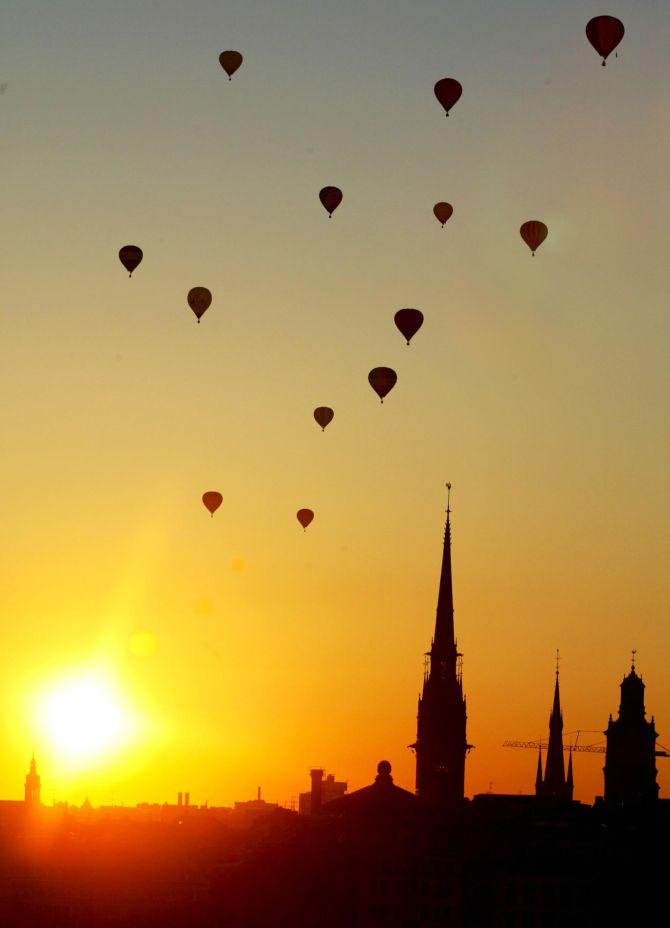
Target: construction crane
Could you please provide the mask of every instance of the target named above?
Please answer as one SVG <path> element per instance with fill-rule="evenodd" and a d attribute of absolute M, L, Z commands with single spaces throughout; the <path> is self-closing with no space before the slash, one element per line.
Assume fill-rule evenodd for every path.
<path fill-rule="evenodd" d="M 589 730 L 577 730 L 574 732 L 568 732 L 567 735 L 573 734 L 577 735 L 573 744 L 567 744 L 562 747 L 564 751 L 596 753 L 606 753 L 607 747 L 601 744 L 579 745 L 578 742 L 581 732 L 594 733 Z M 503 742 L 503 747 L 524 748 L 537 750 L 541 748 L 547 749 L 547 741 L 529 741 L 507 740 Z M 664 748 L 663 750 L 655 750 L 655 757 L 666 757 L 670 756 L 670 751 Z"/>

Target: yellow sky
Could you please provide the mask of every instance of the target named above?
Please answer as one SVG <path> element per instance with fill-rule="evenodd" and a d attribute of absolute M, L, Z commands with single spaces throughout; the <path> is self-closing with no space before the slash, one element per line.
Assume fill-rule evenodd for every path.
<path fill-rule="evenodd" d="M 162 801 L 188 789 L 194 802 L 227 803 L 256 794 L 286 802 L 308 787 L 308 769 L 317 763 L 356 787 L 370 781 L 382 756 L 392 761 L 397 783 L 413 789 L 416 701 L 434 622 L 447 480 L 453 483 L 455 609 L 469 711 L 466 791 L 532 791 L 537 760 L 532 752 L 501 749 L 502 740 L 546 737 L 556 648 L 561 650 L 565 731 L 605 728 L 634 647 L 661 742 L 670 743 L 667 611 L 670 334 L 667 309 L 668 11 L 618 3 L 627 31 L 618 56 L 602 69 L 582 30 L 597 4 L 569 2 L 559 11 L 521 1 L 504 11 L 496 3 L 415 4 L 286 3 L 281 17 L 272 2 L 172 4 L 160 25 L 125 1 L 111 13 L 72 0 L 56 15 L 48 5 L 11 3 L 0 74 L 5 202 L 0 236 L 4 260 L 0 347 L 3 506 L 0 551 L 2 797 L 18 796 L 33 747 L 48 801 Z M 86 769 L 73 770 L 48 746 L 31 713 L 44 685 L 91 671 L 113 680 L 136 724 L 136 739 Z M 602 757 L 583 754 L 575 758 L 576 796 L 587 801 L 602 790 Z M 431 88 L 444 75 L 461 79 L 464 95 L 446 121 Z M 420 307 L 426 321 L 408 349 L 392 322 L 396 309 Z M 550 234 L 534 259 L 518 236 L 519 224 L 532 217 L 546 221 Z M 370 368 L 396 368 L 399 382 L 382 406 L 366 381 Z M 214 301 L 198 326 L 185 301 L 192 286 L 208 286 Z M 216 60 L 225 47 L 240 47 L 245 64 L 229 83 Z M 129 281 L 116 255 L 131 242 L 144 248 L 145 259 Z M 316 196 L 327 183 L 341 186 L 345 199 L 329 221 Z M 140 631 L 156 636 L 154 653 L 134 654 L 130 639 Z M 431 213 L 436 200 L 452 202 L 455 213 L 442 231 Z M 336 416 L 323 434 L 311 417 L 319 405 L 333 406 Z M 224 502 L 212 520 L 199 500 L 214 488 Z M 304 533 L 294 517 L 302 506 L 315 510 L 315 521 Z M 660 760 L 661 796 L 670 782 Z"/>

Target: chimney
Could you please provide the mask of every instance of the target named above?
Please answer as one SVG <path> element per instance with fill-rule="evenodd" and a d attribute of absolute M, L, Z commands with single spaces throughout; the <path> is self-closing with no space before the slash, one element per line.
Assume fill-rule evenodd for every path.
<path fill-rule="evenodd" d="M 257 801 L 260 801 L 261 799 L 261 788 L 262 787 L 258 786 L 257 791 Z"/>
<path fill-rule="evenodd" d="M 188 807 L 189 805 L 190 798 L 190 794 L 189 792 L 185 792 L 184 797 L 185 806 Z"/>
<path fill-rule="evenodd" d="M 310 811 L 312 815 L 316 814 L 320 809 L 322 804 L 322 784 L 324 772 L 323 769 L 311 769 L 310 774 L 312 783 L 311 788 L 311 807 Z"/>
<path fill-rule="evenodd" d="M 178 792 L 178 802 L 177 804 L 180 809 L 182 806 L 182 791 Z"/>

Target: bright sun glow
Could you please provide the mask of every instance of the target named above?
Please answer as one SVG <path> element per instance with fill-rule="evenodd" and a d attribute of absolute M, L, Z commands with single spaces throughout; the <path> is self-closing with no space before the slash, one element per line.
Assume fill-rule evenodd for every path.
<path fill-rule="evenodd" d="M 61 679 L 48 686 L 40 695 L 37 702 L 37 718 L 42 735 L 53 751 L 62 761 L 75 766 L 84 766 L 119 748 L 134 735 L 133 719 L 112 681 L 101 673 L 88 673 Z"/>

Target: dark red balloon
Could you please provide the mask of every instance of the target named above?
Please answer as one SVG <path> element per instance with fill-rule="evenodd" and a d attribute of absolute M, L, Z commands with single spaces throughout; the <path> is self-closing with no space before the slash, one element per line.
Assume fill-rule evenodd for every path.
<path fill-rule="evenodd" d="M 435 94 L 438 100 L 445 110 L 446 117 L 449 115 L 449 111 L 459 99 L 462 93 L 462 86 L 458 81 L 452 78 L 443 78 L 436 83 L 434 87 Z"/>
<path fill-rule="evenodd" d="M 187 296 L 187 300 L 190 307 L 196 316 L 199 324 L 201 317 L 211 304 L 212 298 L 211 292 L 206 287 L 194 287 L 189 292 Z"/>
<path fill-rule="evenodd" d="M 403 308 L 396 312 L 394 318 L 396 326 L 406 339 L 408 346 L 412 337 L 420 328 L 423 323 L 424 317 L 421 311 L 411 308 Z"/>
<path fill-rule="evenodd" d="M 129 276 L 132 276 L 132 272 L 139 264 L 142 261 L 143 255 L 142 249 L 134 245 L 126 245 L 121 248 L 119 252 L 119 258 L 122 264 L 129 273 Z"/>
<path fill-rule="evenodd" d="M 592 18 L 586 25 L 586 35 L 590 43 L 602 58 L 602 65 L 605 66 L 607 57 L 618 45 L 622 40 L 625 30 L 622 22 L 615 17 L 608 15 L 603 15 Z"/>
<path fill-rule="evenodd" d="M 317 423 L 322 427 L 322 431 L 324 431 L 326 426 L 331 422 L 334 416 L 334 412 L 332 408 L 326 407 L 319 407 L 314 410 L 314 417 Z"/>
<path fill-rule="evenodd" d="M 306 527 L 310 524 L 314 517 L 314 514 L 312 510 L 304 508 L 299 510 L 296 515 L 297 519 L 305 531 Z"/>
<path fill-rule="evenodd" d="M 370 371 L 368 378 L 370 384 L 373 389 L 379 396 L 382 403 L 384 398 L 394 386 L 397 381 L 397 374 L 393 369 L 385 367 L 379 367 Z"/>
<path fill-rule="evenodd" d="M 332 186 L 326 186 L 320 190 L 319 197 L 322 204 L 331 218 L 332 214 L 342 201 L 343 196 L 342 192 L 338 187 Z"/>
<path fill-rule="evenodd" d="M 453 208 L 449 203 L 443 202 L 438 202 L 433 208 L 434 214 L 444 228 L 444 225 L 453 214 Z"/>
<path fill-rule="evenodd" d="M 523 223 L 520 228 L 520 235 L 531 251 L 533 255 L 546 238 L 548 233 L 547 226 L 542 222 L 538 220 L 532 220 Z"/>
<path fill-rule="evenodd" d="M 218 491 L 208 491 L 203 494 L 202 499 L 203 503 L 213 517 L 214 512 L 220 507 L 223 497 Z"/>
<path fill-rule="evenodd" d="M 222 67 L 228 75 L 230 80 L 232 76 L 242 63 L 243 57 L 238 51 L 228 50 L 221 53 L 219 57 L 219 61 Z"/>

